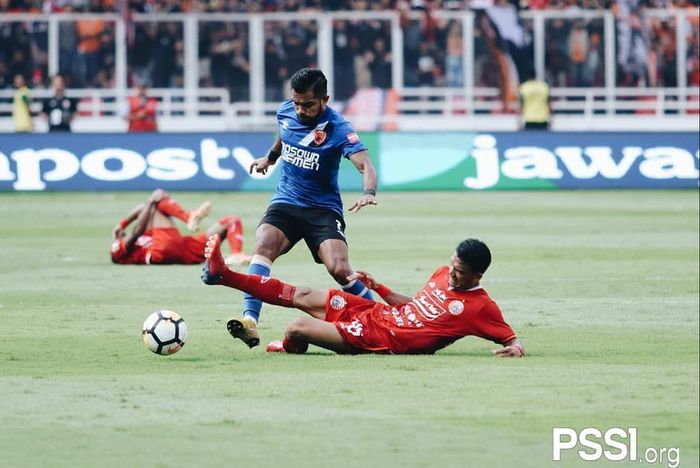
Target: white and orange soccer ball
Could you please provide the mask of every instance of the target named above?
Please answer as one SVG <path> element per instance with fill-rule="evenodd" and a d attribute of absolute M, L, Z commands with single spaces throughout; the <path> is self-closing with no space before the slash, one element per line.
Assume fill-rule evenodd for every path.
<path fill-rule="evenodd" d="M 186 341 L 188 329 L 185 320 L 178 314 L 169 310 L 159 310 L 149 315 L 144 322 L 142 334 L 144 344 L 148 349 L 154 353 L 162 355 L 170 355 L 175 353 L 183 347 Z"/>

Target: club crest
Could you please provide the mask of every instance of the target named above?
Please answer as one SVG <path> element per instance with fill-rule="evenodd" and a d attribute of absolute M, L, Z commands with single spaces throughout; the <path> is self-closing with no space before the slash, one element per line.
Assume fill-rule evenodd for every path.
<path fill-rule="evenodd" d="M 346 304 L 346 300 L 341 296 L 339 295 L 335 295 L 331 297 L 330 301 L 330 305 L 332 309 L 336 310 L 340 310 L 344 308 Z"/>
<path fill-rule="evenodd" d="M 462 301 L 454 300 L 449 303 L 448 308 L 449 312 L 453 315 L 459 315 L 463 312 L 464 308 L 464 303 L 463 305 Z"/>
<path fill-rule="evenodd" d="M 314 133 L 314 143 L 318 146 L 322 144 L 326 139 L 327 135 L 324 131 L 320 129 L 316 129 Z"/>

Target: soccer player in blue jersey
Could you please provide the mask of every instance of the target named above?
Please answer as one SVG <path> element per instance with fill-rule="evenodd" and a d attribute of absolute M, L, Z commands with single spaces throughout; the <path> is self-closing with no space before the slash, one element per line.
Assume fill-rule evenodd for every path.
<path fill-rule="evenodd" d="M 325 265 L 329 273 L 347 292 L 370 299 L 372 295 L 368 288 L 358 279 L 349 282 L 347 278 L 354 272 L 349 263 L 342 204 L 338 183 L 338 172 L 341 158 L 348 158 L 363 176 L 364 194 L 349 207 L 349 211 L 356 212 L 368 205 L 376 205 L 377 176 L 366 149 L 355 132 L 339 113 L 328 106 L 327 81 L 321 70 L 305 68 L 296 72 L 291 78 L 292 98 L 282 103 L 277 113 L 279 129 L 277 138 L 266 156 L 255 160 L 250 167 L 250 172 L 264 173 L 281 158 L 280 177 L 277 189 L 257 229 L 254 251 L 247 273 L 269 277 L 272 263 L 280 256 L 288 252 L 299 240 L 304 239 L 315 261 Z M 228 333 L 253 347 L 259 344 L 257 324 L 263 302 L 248 293 L 244 297 L 243 319 L 230 319 L 227 324 Z"/>

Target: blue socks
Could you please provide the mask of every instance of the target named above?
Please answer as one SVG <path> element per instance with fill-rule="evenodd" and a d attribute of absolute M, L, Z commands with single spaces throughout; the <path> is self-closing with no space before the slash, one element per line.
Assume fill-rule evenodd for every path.
<path fill-rule="evenodd" d="M 262 304 L 261 300 L 245 292 L 243 304 L 243 317 L 249 317 L 258 322 Z M 360 280 L 354 280 L 341 288 L 345 291 L 351 294 L 359 296 L 369 300 L 373 300 L 373 296 L 370 290 Z M 254 259 L 248 267 L 248 274 L 253 274 L 263 276 L 270 276 L 271 266 L 264 262 Z"/>
<path fill-rule="evenodd" d="M 370 290 L 360 280 L 354 280 L 342 287 L 344 291 L 364 298 L 369 300 L 373 300 L 373 296 Z"/>
<path fill-rule="evenodd" d="M 262 301 L 247 293 L 244 294 L 243 309 L 243 317 L 249 317 L 258 322 L 259 317 L 262 306 Z M 253 274 L 263 276 L 269 276 L 271 268 L 268 264 L 258 260 L 253 259 L 250 264 L 248 270 L 248 274 Z"/>

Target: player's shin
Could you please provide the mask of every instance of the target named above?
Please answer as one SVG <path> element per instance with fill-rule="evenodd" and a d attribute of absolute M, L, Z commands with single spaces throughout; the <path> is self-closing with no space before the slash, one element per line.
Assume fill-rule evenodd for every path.
<path fill-rule="evenodd" d="M 262 301 L 270 304 L 293 308 L 293 300 L 296 289 L 296 287 L 276 279 L 265 276 L 245 274 L 226 269 L 223 273 L 219 284 L 241 290 Z"/>
<path fill-rule="evenodd" d="M 250 294 L 245 294 L 243 304 L 244 311 L 243 316 L 251 317 L 256 323 L 259 319 L 260 312 L 262 307 L 262 301 L 258 298 Z M 248 273 L 263 276 L 269 276 L 271 268 L 270 264 L 267 263 L 254 256 L 248 268 Z"/>

